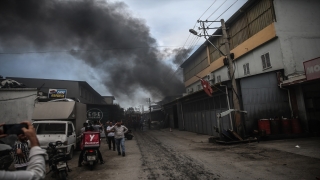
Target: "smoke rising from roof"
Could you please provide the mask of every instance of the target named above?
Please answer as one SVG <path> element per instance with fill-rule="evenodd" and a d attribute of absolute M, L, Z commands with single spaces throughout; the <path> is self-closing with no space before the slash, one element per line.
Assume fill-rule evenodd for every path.
<path fill-rule="evenodd" d="M 160 99 L 166 96 L 180 94 L 184 91 L 184 86 L 180 78 L 175 75 L 172 68 L 162 59 L 167 56 L 168 51 L 163 52 L 158 49 L 156 40 L 152 38 L 148 27 L 145 23 L 143 19 L 136 18 L 131 16 L 126 4 L 119 2 L 89 1 L 85 0 L 71 1 L 61 1 L 55 0 L 49 1 L 27 0 L 1 0 L 0 5 L 0 50 L 3 52 L 18 51 L 68 51 L 71 55 L 84 62 L 98 71 L 101 77 L 103 83 L 113 96 L 123 101 L 127 98 L 134 99 L 143 98 L 134 96 L 141 93 L 136 91 L 142 91 L 150 93 L 153 99 Z M 170 52 L 173 57 L 172 64 L 178 64 L 191 53 L 189 49 L 175 49 Z"/>

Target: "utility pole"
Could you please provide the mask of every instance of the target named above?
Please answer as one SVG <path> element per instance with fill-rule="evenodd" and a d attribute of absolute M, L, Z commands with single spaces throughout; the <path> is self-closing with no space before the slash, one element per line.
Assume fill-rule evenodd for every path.
<path fill-rule="evenodd" d="M 224 19 L 221 19 L 221 25 L 222 29 L 223 37 L 225 48 L 225 53 L 227 57 L 226 57 L 228 61 L 228 67 L 229 75 L 231 79 L 232 86 L 233 92 L 233 97 L 232 95 L 234 109 L 239 110 L 240 110 L 240 105 L 238 97 L 238 91 L 237 84 L 235 79 L 234 72 L 233 61 L 230 55 L 230 49 L 228 35 L 227 33 Z M 235 126 L 238 134 L 240 135 L 244 134 L 244 131 L 242 123 L 241 118 L 240 112 L 236 111 L 235 112 Z"/>
<path fill-rule="evenodd" d="M 238 94 L 238 90 L 234 74 L 233 60 L 232 59 L 230 53 L 229 41 L 224 20 L 224 19 L 219 20 L 221 21 L 207 21 L 209 20 L 204 21 L 198 20 L 198 24 L 199 22 L 201 24 L 201 28 L 198 30 L 202 29 L 203 30 L 203 34 L 200 33 L 198 36 L 198 32 L 193 29 L 189 29 L 189 32 L 195 35 L 200 37 L 204 36 L 207 41 L 208 42 L 221 54 L 226 57 L 227 62 L 226 63 L 224 62 L 225 65 L 227 65 L 230 78 L 232 85 L 233 94 L 232 98 L 233 102 L 235 117 L 235 126 L 238 134 L 240 135 L 244 135 L 244 130 L 243 125 L 241 120 L 239 99 Z M 219 22 L 221 23 L 222 35 L 224 41 L 225 49 L 225 53 L 223 52 L 209 40 L 210 37 L 217 36 L 222 36 L 220 35 L 209 35 L 206 30 L 209 29 L 220 29 L 220 27 L 211 28 L 207 27 L 205 27 L 205 23 L 209 23 L 209 22 L 213 23 L 215 22 Z"/>
<path fill-rule="evenodd" d="M 150 119 L 150 123 L 151 121 L 151 99 L 150 98 L 148 99 L 149 105 L 149 109 L 150 117 L 149 115 Z"/>

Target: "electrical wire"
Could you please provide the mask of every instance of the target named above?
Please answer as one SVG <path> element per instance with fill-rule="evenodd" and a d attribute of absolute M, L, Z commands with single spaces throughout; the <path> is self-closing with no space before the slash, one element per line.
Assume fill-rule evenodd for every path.
<path fill-rule="evenodd" d="M 217 87 L 218 86 L 213 85 L 214 87 L 224 94 L 228 94 L 226 93 Z"/>
<path fill-rule="evenodd" d="M 217 10 L 219 10 L 223 4 L 227 2 L 227 0 L 225 0 L 214 12 L 210 15 L 208 15 L 210 16 L 205 19 L 208 20 L 213 14 L 217 12 Z"/>
<path fill-rule="evenodd" d="M 191 45 L 190 43 L 190 49 L 192 49 L 193 50 L 198 41 L 199 41 L 200 37 L 195 37 L 192 43 Z"/>
<path fill-rule="evenodd" d="M 199 21 L 201 17 L 214 5 L 217 0 L 216 0 L 206 9 L 208 10 L 205 10 L 203 14 L 198 18 Z M 189 35 L 184 44 L 184 46 L 187 42 L 191 34 L 190 32 Z M 197 22 L 196 22 L 193 27 L 193 30 L 196 26 Z"/>
<path fill-rule="evenodd" d="M 20 97 L 8 99 L 1 99 L 0 101 L 8 101 L 12 100 L 21 99 L 33 96 L 37 96 L 37 94 L 31 94 L 31 95 Z"/>
<path fill-rule="evenodd" d="M 199 21 L 200 19 L 211 7 L 217 0 L 215 0 L 209 7 L 198 19 Z M 226 1 L 228 0 L 224 0 Z"/>
<path fill-rule="evenodd" d="M 201 38 L 197 38 L 197 40 L 192 48 L 192 50 L 194 50 Z M 198 46 L 200 46 L 199 44 Z"/>
<path fill-rule="evenodd" d="M 0 52 L 0 55 L 6 55 L 23 54 L 37 54 L 54 53 L 65 53 L 78 52 L 82 52 L 99 51 L 110 51 L 117 50 L 134 49 L 152 48 L 158 47 L 175 48 L 180 47 L 184 47 L 182 46 L 152 46 L 148 47 L 127 47 L 117 48 L 99 49 L 82 49 L 68 50 L 50 51 L 43 51 L 25 52 Z"/>
<path fill-rule="evenodd" d="M 232 5 L 231 3 L 231 7 L 230 5 L 224 12 L 223 11 L 221 15 L 217 17 L 214 21 L 215 21 L 219 18 L 231 8 L 238 0 L 236 0 Z M 212 21 L 212 23 L 208 25 L 208 27 L 213 23 Z"/>

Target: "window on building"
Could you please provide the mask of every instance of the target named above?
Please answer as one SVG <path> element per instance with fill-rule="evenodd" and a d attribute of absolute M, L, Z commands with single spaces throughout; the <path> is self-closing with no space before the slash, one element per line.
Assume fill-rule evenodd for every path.
<path fill-rule="evenodd" d="M 197 85 L 199 91 L 200 90 L 202 89 L 201 85 Z"/>
<path fill-rule="evenodd" d="M 249 63 L 247 63 L 243 65 L 244 71 L 244 75 L 249 75 L 250 73 L 249 67 Z"/>
<path fill-rule="evenodd" d="M 214 85 L 215 83 L 215 76 L 212 72 L 210 76 L 210 82 L 209 80 L 210 84 L 210 85 Z"/>
<path fill-rule="evenodd" d="M 218 83 L 221 82 L 221 76 L 219 74 L 217 77 L 217 81 Z"/>
<path fill-rule="evenodd" d="M 81 98 L 82 96 L 82 87 L 79 88 L 79 94 Z"/>
<path fill-rule="evenodd" d="M 268 53 L 261 55 L 262 65 L 263 65 L 263 69 L 271 68 L 271 66 L 269 52 Z"/>

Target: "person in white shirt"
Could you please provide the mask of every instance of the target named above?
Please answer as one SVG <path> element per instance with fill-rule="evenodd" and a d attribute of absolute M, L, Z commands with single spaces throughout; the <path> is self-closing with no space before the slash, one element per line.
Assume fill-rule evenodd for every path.
<path fill-rule="evenodd" d="M 111 130 L 113 126 L 112 120 L 111 122 L 110 120 L 109 125 L 106 130 L 107 130 L 107 139 L 109 140 L 107 140 L 109 148 L 110 151 L 111 149 L 111 144 L 112 142 L 113 151 L 115 151 L 115 146 L 114 131 L 116 130 L 112 129 L 114 130 Z"/>
<path fill-rule="evenodd" d="M 116 145 L 118 153 L 118 155 L 121 155 L 120 147 L 121 145 L 122 155 L 123 156 L 125 156 L 125 143 L 124 145 L 125 139 L 125 134 L 128 130 L 125 126 L 121 125 L 122 123 L 119 119 L 116 124 L 117 125 L 114 125 L 111 129 L 112 131 L 113 129 L 115 133 L 114 136 Z"/>

